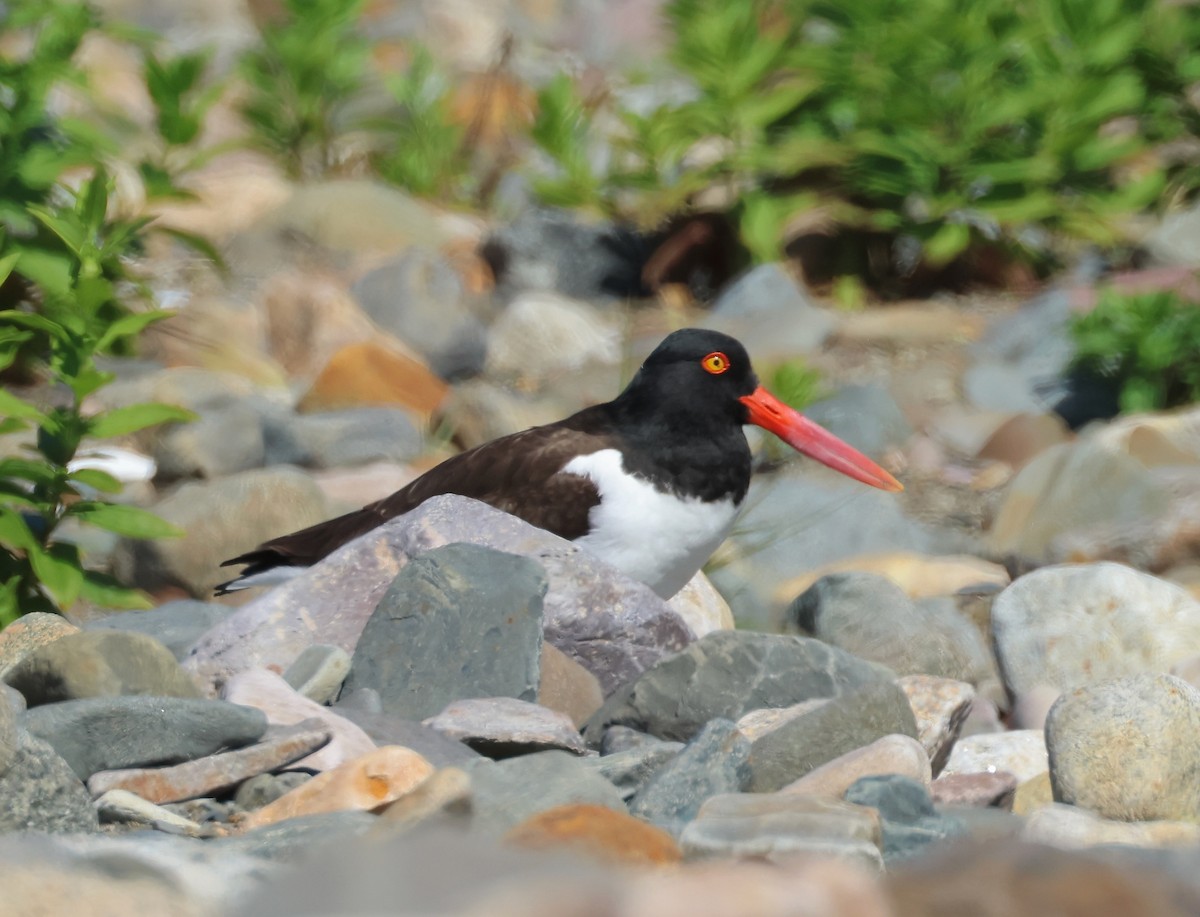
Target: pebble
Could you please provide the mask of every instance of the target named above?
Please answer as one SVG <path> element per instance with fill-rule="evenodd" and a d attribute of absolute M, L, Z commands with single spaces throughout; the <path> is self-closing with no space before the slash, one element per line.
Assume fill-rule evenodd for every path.
<path fill-rule="evenodd" d="M 942 771 L 961 732 L 975 697 L 975 689 L 965 682 L 925 675 L 911 675 L 898 678 L 897 683 L 904 692 L 912 708 L 917 727 L 917 737 L 929 757 L 934 776 Z"/>
<path fill-rule="evenodd" d="M 1168 820 L 1137 820 L 1109 819 L 1073 805 L 1055 803 L 1040 808 L 1029 815 L 1021 833 L 1021 838 L 1027 842 L 1065 849 L 1078 849 L 1101 845 L 1117 844 L 1138 847 L 1186 847 L 1193 851 L 1200 842 L 1200 825 L 1194 821 Z"/>
<path fill-rule="evenodd" d="M 161 830 L 177 829 L 197 837 L 203 829 L 200 824 L 153 803 L 148 801 L 135 793 L 124 789 L 111 789 L 99 795 L 94 804 L 101 823 L 114 823 L 143 825 Z"/>
<path fill-rule="evenodd" d="M 143 611 L 127 611 L 88 621 L 84 628 L 88 630 L 112 630 L 145 634 L 159 641 L 181 662 L 186 657 L 192 645 L 206 632 L 231 614 L 234 609 L 225 605 L 188 599 L 165 602 L 154 609 Z"/>
<path fill-rule="evenodd" d="M 586 749 L 582 737 L 566 715 L 535 704 L 508 697 L 469 698 L 452 702 L 438 714 L 423 721 L 426 725 L 462 742 L 491 758 L 503 758 L 556 748 L 582 755 Z"/>
<path fill-rule="evenodd" d="M 627 802 L 641 790 L 649 780 L 684 748 L 683 743 L 658 741 L 651 739 L 647 743 L 594 758 L 583 759 L 619 790 L 623 799 Z"/>
<path fill-rule="evenodd" d="M 506 843 L 527 850 L 577 853 L 607 864 L 626 866 L 661 866 L 679 863 L 683 856 L 679 845 L 668 832 L 631 816 L 602 806 L 583 804 L 571 804 L 537 813 L 512 829 L 503 837 Z"/>
<path fill-rule="evenodd" d="M 243 810 L 252 810 L 260 808 L 274 801 L 312 778 L 311 774 L 305 771 L 286 771 L 278 774 L 263 773 L 248 779 L 239 786 L 234 797 L 237 807 Z"/>
<path fill-rule="evenodd" d="M 90 832 L 98 829 L 97 814 L 81 781 L 68 762 L 63 759 L 49 743 L 34 735 L 24 733 L 7 768 L 0 775 L 0 832 L 32 831 L 54 833 Z"/>
<path fill-rule="evenodd" d="M 966 825 L 955 817 L 937 813 L 926 785 L 899 775 L 865 776 L 855 782 L 845 793 L 845 801 L 877 809 L 882 819 L 882 850 L 885 863 L 889 865 L 899 861 L 912 859 L 933 844 L 966 834 Z"/>
<path fill-rule="evenodd" d="M 917 781 L 928 788 L 932 780 L 929 758 L 919 741 L 905 735 L 888 735 L 860 748 L 842 755 L 814 769 L 802 777 L 783 787 L 780 792 L 841 798 L 853 783 L 862 777 L 877 775 L 901 775 Z"/>
<path fill-rule="evenodd" d="M 64 636 L 78 632 L 80 628 L 67 621 L 60 615 L 42 612 L 35 612 L 24 615 L 0 630 L 0 679 L 6 678 L 9 672 L 28 654 L 38 648 L 51 643 Z"/>
<path fill-rule="evenodd" d="M 283 674 L 284 680 L 302 696 L 320 705 L 330 704 L 336 699 L 351 668 L 351 656 L 340 647 L 320 644 L 314 644 L 304 650 Z"/>
<path fill-rule="evenodd" d="M 1015 814 L 1022 816 L 1026 816 L 1043 807 L 1054 803 L 1053 790 L 1049 770 L 1020 782 L 1014 795 L 1012 809 Z M 1007 773 L 1000 771 L 996 773 Z"/>
<path fill-rule="evenodd" d="M 603 704 L 604 696 L 598 679 L 584 667 L 551 644 L 543 643 L 540 658 L 540 673 L 537 702 L 542 706 L 566 715 L 576 729 L 581 729 L 587 721 Z"/>
<path fill-rule="evenodd" d="M 1104 817 L 1129 821 L 1177 819 L 1200 821 L 1200 691 L 1174 676 L 1143 674 L 1089 685 L 1064 694 L 1051 710 L 1045 729 L 1054 799 L 1090 810 Z"/>
<path fill-rule="evenodd" d="M 730 606 L 703 571 L 698 571 L 678 593 L 668 600 L 667 605 L 683 619 L 696 639 L 718 630 L 731 630 L 737 627 Z"/>
<path fill-rule="evenodd" d="M 935 805 L 943 807 L 989 807 L 1012 810 L 1018 783 L 1016 777 L 1008 772 L 999 771 L 994 773 L 958 774 L 946 775 L 934 780 L 930 787 L 931 797 Z"/>
<path fill-rule="evenodd" d="M 1049 769 L 1045 738 L 1042 730 L 1011 730 L 1006 732 L 977 734 L 962 738 L 956 743 L 942 774 L 973 773 L 985 772 L 992 773 L 1004 771 L 1011 773 L 1022 782 L 1045 772 Z"/>
<path fill-rule="evenodd" d="M 259 412 L 246 402 L 229 402 L 207 407 L 199 412 L 198 418 L 188 423 L 172 425 L 155 440 L 153 458 L 157 466 L 157 479 L 166 482 L 195 478 L 211 480 L 275 463 L 266 461 L 263 425 Z"/>

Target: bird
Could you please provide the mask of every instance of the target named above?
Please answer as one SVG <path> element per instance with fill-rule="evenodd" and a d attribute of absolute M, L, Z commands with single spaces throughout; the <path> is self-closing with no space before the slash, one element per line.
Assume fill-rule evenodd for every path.
<path fill-rule="evenodd" d="M 253 586 L 275 584 L 299 574 L 345 544 L 438 495 L 455 494 L 479 500 L 570 541 L 667 599 L 676 593 L 700 570 L 731 530 L 748 491 L 752 472 L 752 453 L 743 428 L 752 424 L 774 433 L 795 450 L 866 485 L 892 492 L 904 490 L 900 482 L 879 465 L 774 396 L 758 380 L 745 347 L 735 338 L 713 330 L 685 328 L 665 336 L 616 399 L 584 409 L 564 419 L 494 439 L 443 461 L 388 497 L 341 516 L 271 540 L 222 564 L 245 566 L 238 577 L 216 587 L 217 596 Z"/>

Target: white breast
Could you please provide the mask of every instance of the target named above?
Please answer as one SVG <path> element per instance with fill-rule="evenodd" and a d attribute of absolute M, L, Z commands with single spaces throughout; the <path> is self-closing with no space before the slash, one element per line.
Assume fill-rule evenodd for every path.
<path fill-rule="evenodd" d="M 607 449 L 571 460 L 560 472 L 590 478 L 599 490 L 601 502 L 589 512 L 591 531 L 574 542 L 631 577 L 649 585 L 658 595 L 669 599 L 691 579 L 728 535 L 739 509 L 732 499 L 710 502 L 676 496 L 659 491 L 649 482 L 625 472 L 619 451 Z"/>

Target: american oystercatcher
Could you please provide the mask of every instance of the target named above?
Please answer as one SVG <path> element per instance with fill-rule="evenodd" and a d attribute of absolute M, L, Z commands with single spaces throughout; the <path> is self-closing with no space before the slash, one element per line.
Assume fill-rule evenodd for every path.
<path fill-rule="evenodd" d="M 441 494 L 456 494 L 475 498 L 571 541 L 667 598 L 675 594 L 702 566 L 728 534 L 749 487 L 752 457 L 742 426 L 751 423 L 776 434 L 797 451 L 859 481 L 884 490 L 899 491 L 903 486 L 889 473 L 838 438 L 777 399 L 759 384 L 744 347 L 732 337 L 709 330 L 685 329 L 669 334 L 647 359 L 624 391 L 613 401 L 585 409 L 565 419 L 493 440 L 446 460 L 394 494 L 361 509 L 268 542 L 223 564 L 245 564 L 241 576 L 217 587 L 217 594 L 281 581 L 299 573 L 353 539 Z"/>

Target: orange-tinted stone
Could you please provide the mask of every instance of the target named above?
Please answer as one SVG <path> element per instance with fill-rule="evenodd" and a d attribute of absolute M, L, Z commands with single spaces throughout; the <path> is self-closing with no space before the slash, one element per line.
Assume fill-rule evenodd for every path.
<path fill-rule="evenodd" d="M 514 845 L 535 850 L 568 848 L 605 862 L 628 865 L 665 865 L 680 862 L 682 855 L 677 843 L 668 833 L 633 817 L 602 806 L 586 804 L 569 804 L 538 813 L 514 828 L 506 835 L 505 840 Z"/>
<path fill-rule="evenodd" d="M 419 360 L 373 342 L 368 341 L 344 346 L 332 356 L 298 406 L 302 413 L 362 406 L 398 406 L 406 409 L 425 420 L 442 402 L 448 391 L 448 385 Z"/>

